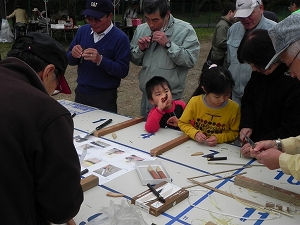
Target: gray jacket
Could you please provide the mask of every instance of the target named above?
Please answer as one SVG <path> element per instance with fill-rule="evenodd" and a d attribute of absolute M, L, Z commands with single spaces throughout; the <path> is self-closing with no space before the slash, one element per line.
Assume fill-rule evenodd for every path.
<path fill-rule="evenodd" d="M 166 35 L 171 42 L 171 46 L 168 50 L 154 41 L 150 46 L 150 48 L 143 52 L 139 49 L 138 40 L 141 37 L 151 35 L 151 31 L 147 23 L 144 23 L 138 26 L 131 42 L 131 62 L 142 67 L 139 73 L 139 86 L 141 91 L 145 94 L 145 85 L 148 80 L 155 76 L 162 76 L 170 82 L 173 98 L 174 99 L 181 99 L 184 89 L 185 80 L 189 69 L 194 67 L 199 57 L 200 51 L 200 44 L 194 29 L 190 24 L 181 20 L 177 19 L 170 15 L 168 26 L 170 28 L 165 31 Z"/>
<path fill-rule="evenodd" d="M 239 98 L 242 98 L 244 91 L 246 85 L 251 76 L 252 70 L 251 66 L 247 63 L 243 64 L 239 63 L 237 56 L 237 51 L 241 41 L 246 31 L 244 27 L 241 22 L 237 22 L 230 27 L 228 31 L 227 38 L 227 60 L 230 65 L 229 69 L 232 74 L 235 84 L 232 91 L 235 96 Z M 274 26 L 276 22 L 269 20 L 263 16 L 258 24 L 254 29 L 268 29 Z"/>

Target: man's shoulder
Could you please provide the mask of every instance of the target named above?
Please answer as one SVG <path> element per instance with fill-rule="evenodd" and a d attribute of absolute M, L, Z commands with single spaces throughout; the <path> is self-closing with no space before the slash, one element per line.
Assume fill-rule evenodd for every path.
<path fill-rule="evenodd" d="M 176 26 L 180 26 L 184 29 L 194 29 L 192 25 L 189 23 L 185 21 L 175 18 L 174 19 L 174 25 Z"/>

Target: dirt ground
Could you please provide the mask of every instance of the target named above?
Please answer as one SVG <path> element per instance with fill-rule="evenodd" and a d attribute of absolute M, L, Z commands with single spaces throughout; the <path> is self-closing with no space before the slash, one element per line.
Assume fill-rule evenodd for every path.
<path fill-rule="evenodd" d="M 118 114 L 119 114 L 131 117 L 136 117 L 140 115 L 140 106 L 141 92 L 138 86 L 138 72 L 140 71 L 140 67 L 130 63 L 130 67 L 128 76 L 121 81 L 121 84 L 118 90 L 118 102 L 117 100 L 118 108 Z M 199 77 L 204 60 L 205 61 L 211 46 L 211 42 L 207 41 L 205 42 L 200 42 L 200 56 L 198 61 L 194 68 L 190 69 L 187 76 L 185 89 L 183 99 L 186 103 L 190 97 L 197 86 Z M 77 66 L 68 66 L 65 75 L 70 87 L 72 91 L 72 95 L 59 94 L 53 98 L 58 99 L 66 99 L 72 101 L 75 99 L 74 90 L 77 84 L 76 82 L 77 74 Z"/>

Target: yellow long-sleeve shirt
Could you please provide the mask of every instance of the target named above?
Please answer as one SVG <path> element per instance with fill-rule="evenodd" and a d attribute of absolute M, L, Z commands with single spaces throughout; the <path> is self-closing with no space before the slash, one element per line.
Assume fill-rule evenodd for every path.
<path fill-rule="evenodd" d="M 240 109 L 239 105 L 235 102 L 229 99 L 226 105 L 222 107 L 218 108 L 211 108 L 206 105 L 203 99 L 203 95 L 199 95 L 191 98 L 178 122 L 179 128 L 191 138 L 195 140 L 195 135 L 200 131 L 208 137 L 212 136 L 216 136 L 218 143 L 231 142 L 235 140 L 238 135 L 239 130 L 240 118 Z"/>

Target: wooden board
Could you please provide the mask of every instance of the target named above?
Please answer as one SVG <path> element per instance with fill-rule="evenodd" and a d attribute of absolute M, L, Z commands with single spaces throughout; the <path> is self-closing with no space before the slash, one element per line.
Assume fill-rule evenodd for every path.
<path fill-rule="evenodd" d="M 144 121 L 144 117 L 140 116 L 142 117 L 138 117 L 122 122 L 115 125 L 110 126 L 94 132 L 94 136 L 98 137 L 103 136 L 110 133 L 126 128 L 133 125 Z"/>
<path fill-rule="evenodd" d="M 99 185 L 99 177 L 98 177 L 94 175 L 90 175 L 90 176 L 83 178 L 82 178 L 80 183 L 81 183 L 82 188 L 83 192 L 84 192 L 98 185 Z"/>
<path fill-rule="evenodd" d="M 275 186 L 271 185 L 243 176 L 236 176 L 234 180 L 234 184 L 251 190 L 256 191 L 263 194 L 286 202 L 291 203 L 295 205 L 300 206 L 300 194 L 295 193 Z"/>
<path fill-rule="evenodd" d="M 165 152 L 185 142 L 189 140 L 191 138 L 185 134 L 179 137 L 157 147 L 151 150 L 150 151 L 151 156 L 156 156 L 160 155 Z"/>

